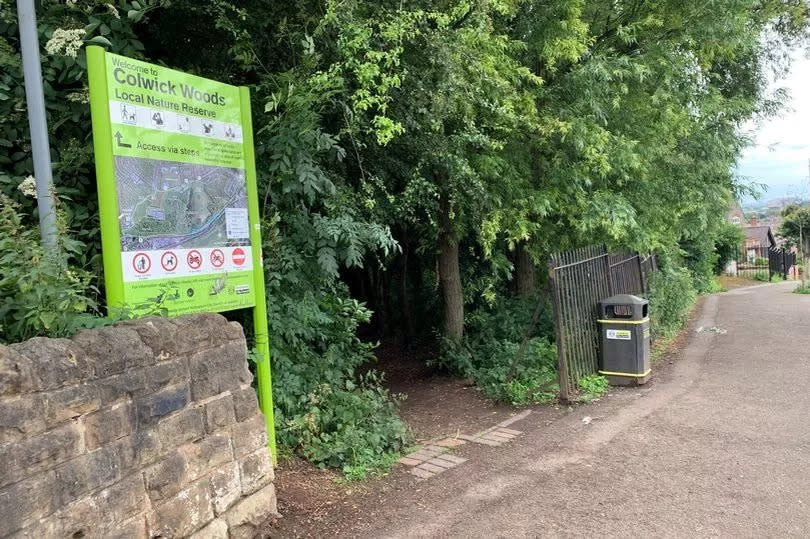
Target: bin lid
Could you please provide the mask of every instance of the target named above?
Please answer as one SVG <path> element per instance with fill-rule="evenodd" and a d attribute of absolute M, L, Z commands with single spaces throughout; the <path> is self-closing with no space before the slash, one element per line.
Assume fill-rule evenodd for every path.
<path fill-rule="evenodd" d="M 648 300 L 634 295 L 624 294 L 618 294 L 602 300 L 600 302 L 601 305 L 645 305 L 649 303 Z"/>

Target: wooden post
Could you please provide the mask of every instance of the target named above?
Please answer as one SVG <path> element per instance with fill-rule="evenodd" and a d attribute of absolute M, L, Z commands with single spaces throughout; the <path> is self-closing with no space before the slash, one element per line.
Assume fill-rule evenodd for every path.
<path fill-rule="evenodd" d="M 649 292 L 647 288 L 648 285 L 644 271 L 643 264 L 640 253 L 636 252 L 636 256 L 637 260 L 640 279 L 641 288 L 642 290 L 642 294 L 646 294 Z"/>
<path fill-rule="evenodd" d="M 609 297 L 614 295 L 613 289 L 612 278 L 612 271 L 610 265 L 610 258 L 609 253 L 607 248 L 604 244 L 601 249 L 603 254 L 606 274 L 607 285 L 608 295 Z M 602 299 L 607 299 L 605 298 L 599 298 Z"/>
<path fill-rule="evenodd" d="M 549 284 L 551 291 L 551 296 L 554 316 L 555 334 L 557 344 L 558 364 L 558 371 L 560 391 L 560 401 L 566 404 L 569 400 L 568 373 L 568 369 L 561 312 L 560 307 L 560 290 L 557 282 L 556 269 L 556 257 L 552 256 L 549 263 Z"/>

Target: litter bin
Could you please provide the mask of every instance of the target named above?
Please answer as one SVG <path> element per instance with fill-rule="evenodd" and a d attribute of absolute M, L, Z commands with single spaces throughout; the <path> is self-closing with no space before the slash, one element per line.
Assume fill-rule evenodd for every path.
<path fill-rule="evenodd" d="M 607 377 L 611 385 L 642 385 L 648 381 L 650 372 L 650 325 L 648 313 L 649 301 L 633 295 L 616 295 L 599 302 L 599 316 L 601 352 L 599 373 Z"/>

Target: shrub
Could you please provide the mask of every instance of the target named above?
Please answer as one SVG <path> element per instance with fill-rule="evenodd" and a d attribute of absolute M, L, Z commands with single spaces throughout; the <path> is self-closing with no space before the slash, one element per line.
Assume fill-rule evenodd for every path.
<path fill-rule="evenodd" d="M 652 275 L 650 283 L 650 313 L 652 330 L 656 336 L 665 336 L 679 330 L 684 325 L 688 318 L 690 310 L 696 299 L 697 293 L 692 281 L 689 271 L 685 268 L 666 264 L 660 270 Z"/>
<path fill-rule="evenodd" d="M 580 397 L 580 401 L 587 403 L 599 398 L 608 392 L 610 386 L 606 377 L 600 375 L 594 374 L 585 377 L 579 380 Z"/>
<path fill-rule="evenodd" d="M 81 328 L 98 326 L 105 323 L 104 319 L 98 317 L 97 304 L 91 295 L 98 292 L 90 285 L 91 275 L 82 269 L 70 264 L 72 257 L 81 253 L 84 247 L 80 242 L 68 239 L 65 234 L 59 234 L 57 247 L 47 252 L 41 247 L 38 230 L 24 226 L 18 204 L 0 192 L 0 341 L 13 342 L 25 340 L 35 336 L 61 337 L 70 335 Z"/>

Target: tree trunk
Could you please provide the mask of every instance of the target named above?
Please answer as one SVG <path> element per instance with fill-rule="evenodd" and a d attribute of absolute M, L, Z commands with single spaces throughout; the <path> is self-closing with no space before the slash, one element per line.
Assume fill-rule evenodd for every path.
<path fill-rule="evenodd" d="M 403 230 L 401 245 L 402 245 L 402 266 L 400 288 L 403 323 L 403 343 L 406 347 L 410 345 L 414 333 L 413 326 L 413 314 L 408 287 L 409 259 L 410 246 L 407 228 Z"/>
<path fill-rule="evenodd" d="M 536 278 L 534 262 L 529 253 L 526 242 L 521 242 L 516 246 L 515 267 L 515 277 L 517 293 L 521 297 L 533 294 L 536 289 Z"/>
<path fill-rule="evenodd" d="M 458 241 L 456 230 L 451 215 L 451 207 L 446 193 L 440 194 L 439 213 L 439 273 L 444 303 L 443 309 L 444 319 L 444 337 L 458 342 L 463 336 L 464 321 L 464 310 L 462 286 L 460 275 Z"/>

